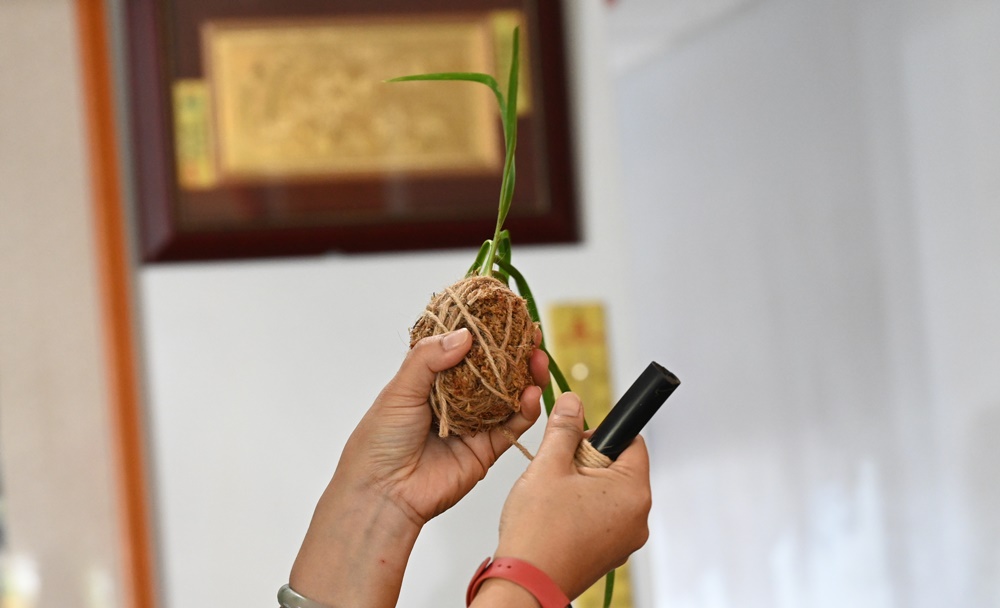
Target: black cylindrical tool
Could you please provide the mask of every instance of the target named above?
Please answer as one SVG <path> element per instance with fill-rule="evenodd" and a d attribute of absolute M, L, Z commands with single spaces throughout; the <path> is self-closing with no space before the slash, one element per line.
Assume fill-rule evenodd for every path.
<path fill-rule="evenodd" d="M 589 441 L 593 447 L 603 454 L 614 460 L 624 451 L 665 401 L 679 385 L 680 381 L 674 374 L 655 362 L 652 362 L 626 392 L 595 430 Z"/>

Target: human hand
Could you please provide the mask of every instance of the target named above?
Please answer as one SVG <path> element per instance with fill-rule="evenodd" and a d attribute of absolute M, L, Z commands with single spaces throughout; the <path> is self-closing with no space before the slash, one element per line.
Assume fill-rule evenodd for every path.
<path fill-rule="evenodd" d="M 609 571 L 623 564 L 631 554 L 645 543 L 648 537 L 648 517 L 651 506 L 648 453 L 643 439 L 639 437 L 606 469 L 578 468 L 574 462 L 575 451 L 584 435 L 582 406 L 576 394 L 568 393 L 559 397 L 549 419 L 538 454 L 511 491 L 501 514 L 500 538 L 495 557 L 516 557 L 532 564 L 546 573 L 571 598 L 577 597 Z"/>
<path fill-rule="evenodd" d="M 336 605 L 365 606 L 394 606 L 408 557 L 423 523 L 458 502 L 487 472 L 490 467 L 511 444 L 500 429 L 470 437 L 440 437 L 431 430 L 432 415 L 427 401 L 436 373 L 458 364 L 473 345 L 469 330 L 462 330 L 423 339 L 410 350 L 398 372 L 376 399 L 347 442 L 332 480 L 321 498 L 290 575 L 291 587 L 308 598 Z M 521 396 L 520 409 L 506 424 L 513 436 L 518 438 L 539 416 L 541 387 L 528 387 Z M 535 384 L 544 386 L 548 379 L 547 356 L 535 349 L 529 363 Z"/>
<path fill-rule="evenodd" d="M 423 339 L 410 350 L 399 371 L 382 392 L 348 441 L 341 464 L 354 470 L 387 495 L 420 525 L 457 503 L 486 473 L 499 456 L 511 446 L 511 441 L 501 428 L 471 436 L 450 436 L 442 439 L 431 428 L 431 416 L 428 399 L 436 373 L 457 365 L 471 348 L 473 338 L 466 328 L 450 333 Z M 520 410 L 504 424 L 514 438 L 518 437 L 532 425 L 540 414 L 541 387 L 548 383 L 548 359 L 544 353 L 536 349 L 530 358 L 529 367 L 536 385 L 526 388 L 520 399 Z M 536 337 L 536 347 L 540 339 L 540 332 Z"/>

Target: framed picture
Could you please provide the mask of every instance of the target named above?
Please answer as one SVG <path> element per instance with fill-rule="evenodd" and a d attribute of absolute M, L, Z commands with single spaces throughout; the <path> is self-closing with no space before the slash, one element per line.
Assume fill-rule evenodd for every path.
<path fill-rule="evenodd" d="M 127 34 L 134 193 L 143 259 L 148 262 L 466 247 L 475 248 L 493 235 L 504 155 L 502 127 L 494 96 L 485 86 L 462 82 L 384 83 L 390 77 L 438 71 L 474 71 L 495 74 L 504 91 L 514 26 L 520 26 L 522 40 L 515 198 L 507 222 L 516 243 L 571 242 L 578 239 L 574 169 L 567 96 L 562 7 L 559 0 L 288 0 L 279 3 L 232 0 L 134 0 L 124 3 Z"/>

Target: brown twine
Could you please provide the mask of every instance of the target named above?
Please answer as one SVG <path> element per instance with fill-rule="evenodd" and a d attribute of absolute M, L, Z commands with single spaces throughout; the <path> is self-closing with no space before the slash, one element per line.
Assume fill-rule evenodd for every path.
<path fill-rule="evenodd" d="M 475 276 L 461 280 L 433 298 L 411 331 L 411 347 L 424 337 L 446 333 L 466 326 L 474 337 L 473 346 L 461 364 L 437 374 L 429 400 L 440 437 L 451 435 L 471 435 L 500 426 L 519 410 L 521 393 L 531 382 L 528 361 L 534 346 L 533 340 L 535 327 L 529 316 L 525 302 L 496 278 Z M 526 452 L 515 440 L 511 443 Z"/>
<path fill-rule="evenodd" d="M 610 466 L 612 462 L 610 458 L 597 450 L 587 439 L 583 439 L 576 450 L 575 457 L 575 462 L 578 467 L 589 468 L 606 468 Z"/>
<path fill-rule="evenodd" d="M 474 338 L 473 347 L 460 365 L 437 374 L 429 399 L 440 437 L 470 435 L 499 427 L 502 435 L 530 461 L 534 458 L 504 423 L 520 409 L 520 395 L 531 382 L 528 361 L 532 352 L 535 327 L 528 314 L 525 302 L 495 278 L 475 276 L 461 280 L 433 298 L 411 331 L 411 347 L 424 337 L 446 333 L 465 327 L 469 329 Z M 588 468 L 607 468 L 612 461 L 593 447 L 587 439 L 583 439 L 577 449 L 575 459 L 576 466 Z"/>
<path fill-rule="evenodd" d="M 610 466 L 613 461 L 607 456 L 598 451 L 587 439 L 583 438 L 578 446 L 574 456 L 574 462 L 578 468 L 606 468 Z M 500 427 L 503 434 L 513 446 L 517 448 L 529 461 L 533 460 L 533 455 L 521 444 L 517 440 L 513 433 L 506 425 Z"/>
<path fill-rule="evenodd" d="M 500 427 L 501 432 L 514 448 L 515 447 L 531 462 L 535 457 L 521 444 L 519 442 L 511 430 L 505 424 Z"/>
<path fill-rule="evenodd" d="M 578 446 L 574 456 L 574 462 L 578 468 L 608 468 L 613 462 L 611 458 L 601 453 L 590 443 L 588 439 L 583 438 Z M 515 447 L 531 462 L 534 457 L 523 445 L 519 443 L 511 430 L 505 424 L 499 428 L 506 439 Z"/>

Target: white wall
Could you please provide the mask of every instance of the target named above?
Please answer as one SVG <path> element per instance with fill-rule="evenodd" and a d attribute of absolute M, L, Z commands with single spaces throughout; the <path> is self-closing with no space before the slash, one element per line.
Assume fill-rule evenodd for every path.
<path fill-rule="evenodd" d="M 205 605 L 248 606 L 267 602 L 284 582 L 318 496 L 327 483 L 348 434 L 400 362 L 407 348 L 407 332 L 433 292 L 461 277 L 479 245 L 471 242 L 469 250 L 458 252 L 149 267 L 141 271 L 143 315 L 167 606 L 182 606 L 195 596 Z M 628 382 L 647 364 L 633 356 L 632 331 L 621 268 L 625 265 L 616 171 L 615 134 L 608 81 L 602 66 L 601 1 L 568 2 L 574 108 L 586 236 L 584 245 L 540 248 L 515 248 L 515 258 L 542 303 L 579 298 L 604 300 L 608 306 L 617 381 Z M 474 567 L 495 548 L 497 519 L 508 489 L 527 464 L 515 451 L 507 456 L 461 505 L 429 524 L 418 542 L 399 602 L 404 606 L 434 606 L 459 604 Z M 537 447 L 537 433 L 526 444 Z"/>
<path fill-rule="evenodd" d="M 635 294 L 639 355 L 663 351 L 685 381 L 682 406 L 655 420 L 648 434 L 654 450 L 655 501 L 652 564 L 656 607 L 829 606 L 1000 606 L 1000 454 L 995 446 L 1000 418 L 1000 234 L 998 117 L 1000 4 L 991 1 L 861 2 L 769 0 L 633 70 L 616 75 L 624 186 Z"/>
<path fill-rule="evenodd" d="M 0 562 L 0 605 L 30 608 L 114 608 L 129 597 L 122 552 L 124 533 L 120 521 L 114 430 L 109 405 L 104 338 L 85 139 L 83 105 L 74 4 L 66 0 L 5 0 L 0 3 L 0 484 L 2 488 Z"/>
<path fill-rule="evenodd" d="M 931 422 L 940 456 L 943 504 L 942 533 L 953 598 L 971 606 L 1000 606 L 1000 449 L 1000 314 L 1000 171 L 1000 41 L 996 34 L 1000 25 L 1000 3 L 979 0 L 956 3 L 930 3 L 917 14 L 903 38 L 904 65 L 903 78 L 911 140 L 911 182 L 919 240 L 918 260 L 922 267 L 922 301 L 927 340 L 927 386 L 933 407 Z"/>

